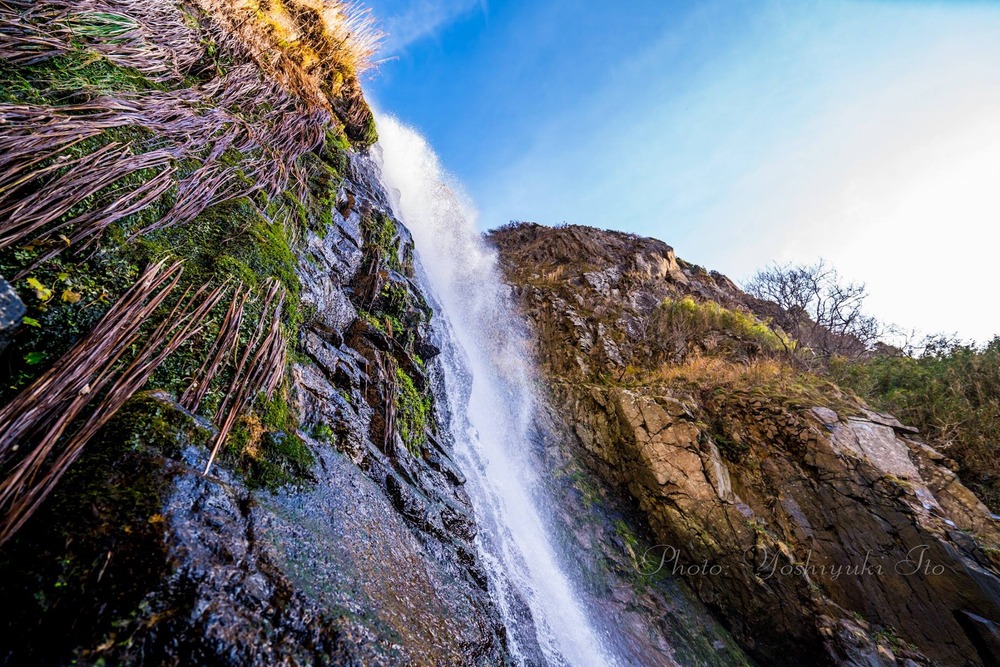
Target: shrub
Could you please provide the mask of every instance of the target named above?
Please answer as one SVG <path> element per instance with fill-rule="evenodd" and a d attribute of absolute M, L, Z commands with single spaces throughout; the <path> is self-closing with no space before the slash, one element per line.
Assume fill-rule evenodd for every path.
<path fill-rule="evenodd" d="M 852 389 L 879 409 L 891 412 L 904 421 L 916 426 L 931 443 L 942 449 L 958 463 L 961 476 L 995 512 L 1000 510 L 1000 335 L 981 348 L 938 337 L 929 340 L 919 356 L 881 356 L 859 362 L 840 358 L 831 363 L 830 374 L 842 386 Z"/>
<path fill-rule="evenodd" d="M 821 260 L 814 265 L 773 265 L 758 272 L 744 287 L 749 294 L 775 306 L 770 314 L 784 330 L 789 332 L 823 363 L 835 354 L 856 358 L 864 356 L 876 348 L 884 336 L 884 327 L 878 320 L 864 313 L 864 305 L 868 295 L 864 284 L 843 281 L 835 269 Z"/>

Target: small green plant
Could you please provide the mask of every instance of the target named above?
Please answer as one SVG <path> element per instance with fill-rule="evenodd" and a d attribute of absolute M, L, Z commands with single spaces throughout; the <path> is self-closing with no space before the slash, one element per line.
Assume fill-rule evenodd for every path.
<path fill-rule="evenodd" d="M 312 469 L 315 459 L 305 442 L 297 434 L 297 420 L 283 392 L 278 391 L 273 399 L 267 400 L 262 397 L 250 411 L 239 419 L 226 442 L 223 458 L 243 474 L 250 487 L 274 491 L 286 485 L 313 482 Z M 334 436 L 332 430 L 326 425 L 330 437 Z"/>
<path fill-rule="evenodd" d="M 639 566 L 637 552 L 639 541 L 632 530 L 624 520 L 619 519 L 614 523 L 615 531 L 625 546 L 626 551 L 636 571 L 639 571 Z"/>
<path fill-rule="evenodd" d="M 401 369 L 396 370 L 398 389 L 396 399 L 396 406 L 397 422 L 400 434 L 408 450 L 415 456 L 420 456 L 421 450 L 426 443 L 426 431 L 430 424 L 432 412 L 432 398 L 428 395 L 423 395 L 417 389 L 411 377 Z"/>
<path fill-rule="evenodd" d="M 403 268 L 400 258 L 400 241 L 396 224 L 391 217 L 383 213 L 372 213 L 362 219 L 361 229 L 365 244 L 366 252 L 374 253 L 384 260 L 389 268 L 402 272 Z"/>
<path fill-rule="evenodd" d="M 325 422 L 318 422 L 312 430 L 312 437 L 320 442 L 331 443 L 334 441 L 334 433 L 330 425 Z"/>
<path fill-rule="evenodd" d="M 740 444 L 722 434 L 718 429 L 710 435 L 711 436 L 723 457 L 730 461 L 739 463 L 749 451 L 749 447 L 745 444 Z"/>

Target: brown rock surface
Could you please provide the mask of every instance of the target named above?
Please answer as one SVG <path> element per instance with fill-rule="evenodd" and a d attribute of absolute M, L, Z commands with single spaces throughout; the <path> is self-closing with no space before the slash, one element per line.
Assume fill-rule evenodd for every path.
<path fill-rule="evenodd" d="M 552 229 L 522 223 L 493 233 L 506 273 L 535 329 L 539 359 L 550 383 L 554 409 L 578 440 L 580 456 L 608 482 L 620 485 L 638 502 L 661 546 L 661 553 L 647 554 L 649 563 L 680 572 L 752 653 L 765 664 L 952 665 L 997 664 L 990 651 L 1000 619 L 1000 577 L 996 574 L 1000 531 L 985 507 L 945 465 L 946 459 L 891 416 L 876 413 L 833 387 L 796 379 L 776 384 L 727 381 L 706 372 L 703 376 L 633 372 L 644 360 L 646 322 L 662 300 L 688 295 L 763 314 L 767 308 L 741 292 L 726 277 L 678 261 L 669 246 L 652 240 L 580 227 Z M 728 359 L 736 368 L 753 360 Z"/>

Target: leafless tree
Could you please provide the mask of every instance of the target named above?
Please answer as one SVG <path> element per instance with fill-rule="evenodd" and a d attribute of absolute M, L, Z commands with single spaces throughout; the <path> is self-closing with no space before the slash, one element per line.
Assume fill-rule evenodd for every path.
<path fill-rule="evenodd" d="M 864 304 L 868 295 L 864 284 L 842 281 L 836 270 L 821 260 L 811 265 L 774 264 L 760 271 L 744 285 L 747 292 L 756 298 L 778 305 L 771 312 L 774 322 L 805 347 L 824 360 L 836 355 L 858 357 L 866 355 L 880 343 L 884 334 L 884 328 L 878 320 L 864 313 Z"/>

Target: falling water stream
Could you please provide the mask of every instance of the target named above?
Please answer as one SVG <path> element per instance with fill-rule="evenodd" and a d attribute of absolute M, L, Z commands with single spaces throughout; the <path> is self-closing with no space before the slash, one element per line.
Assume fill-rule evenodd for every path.
<path fill-rule="evenodd" d="M 550 665 L 613 665 L 618 664 L 590 620 L 566 570 L 567 555 L 558 553 L 546 529 L 543 486 L 530 449 L 534 406 L 532 371 L 525 333 L 513 315 L 510 295 L 500 279 L 497 258 L 477 230 L 475 209 L 454 189 L 430 146 L 421 136 L 392 117 L 380 116 L 378 120 L 384 185 L 391 194 L 396 216 L 411 230 L 420 266 L 420 278 L 436 303 L 434 324 L 443 349 L 439 360 L 451 413 L 446 415 L 455 442 L 456 458 L 468 480 L 467 487 L 480 528 L 478 544 L 489 575 L 491 590 L 505 619 L 512 654 L 522 663 L 531 661 L 527 647 L 537 645 Z"/>

